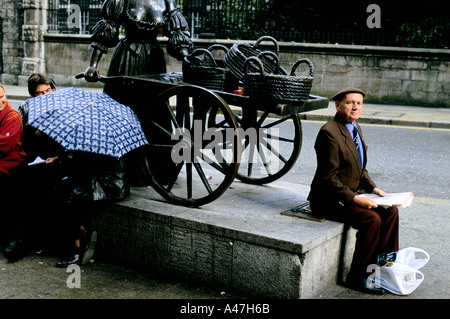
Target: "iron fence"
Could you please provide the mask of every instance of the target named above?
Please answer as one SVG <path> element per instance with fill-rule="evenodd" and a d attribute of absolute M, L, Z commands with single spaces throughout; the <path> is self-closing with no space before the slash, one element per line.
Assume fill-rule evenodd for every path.
<path fill-rule="evenodd" d="M 48 0 L 47 21 L 47 32 L 50 33 L 75 34 L 90 34 L 91 29 L 101 17 L 101 9 L 103 0 Z"/>
<path fill-rule="evenodd" d="M 394 45 L 396 38 L 392 33 L 385 33 L 381 30 L 368 29 L 366 25 L 366 9 L 355 0 L 355 10 L 363 13 L 359 17 L 355 15 L 351 23 L 343 24 L 339 22 L 341 7 L 334 5 L 329 5 L 330 1 L 310 0 L 284 0 L 280 7 L 280 1 L 270 0 L 181 0 L 180 2 L 184 16 L 188 21 L 193 36 L 203 38 L 241 39 L 253 40 L 263 35 L 270 35 L 280 41 L 297 42 L 330 43 L 380 45 Z"/>
<path fill-rule="evenodd" d="M 177 1 L 189 25 L 193 37 L 206 38 L 233 39 L 254 40 L 263 35 L 270 35 L 280 41 L 295 42 L 329 43 L 394 46 L 411 46 L 444 47 L 449 45 L 448 37 L 450 26 L 448 19 L 436 18 L 441 14 L 437 7 L 439 0 L 429 0 L 429 10 L 424 8 L 418 12 L 412 11 L 414 8 L 407 4 L 408 0 L 385 0 L 391 6 L 383 11 L 383 28 L 367 28 L 367 1 L 355 0 L 348 0 L 345 7 L 339 1 L 331 2 L 327 0 L 284 0 L 281 6 L 279 0 L 179 0 Z M 48 0 L 47 29 L 48 33 L 89 34 L 93 27 L 101 17 L 101 8 L 104 0 Z M 411 40 L 411 34 L 431 34 L 426 42 L 418 36 Z M 427 24 L 422 21 L 427 17 Z M 405 15 L 398 15 L 402 11 Z M 440 25 L 441 30 L 436 29 Z"/>
<path fill-rule="evenodd" d="M 290 0 L 289 12 L 284 11 L 277 5 L 275 0 L 179 0 L 178 3 L 188 23 L 193 37 L 208 38 L 241 39 L 253 40 L 263 35 L 270 35 L 280 41 L 324 43 L 337 43 L 387 45 L 393 43 L 393 37 L 388 35 L 376 33 L 357 33 L 346 30 L 342 32 L 329 32 L 320 27 L 321 22 L 317 18 L 317 13 L 311 15 L 305 8 L 311 5 L 310 1 L 299 2 Z M 78 34 L 90 34 L 91 29 L 101 17 L 101 8 L 104 0 L 48 0 L 47 33 Z"/>

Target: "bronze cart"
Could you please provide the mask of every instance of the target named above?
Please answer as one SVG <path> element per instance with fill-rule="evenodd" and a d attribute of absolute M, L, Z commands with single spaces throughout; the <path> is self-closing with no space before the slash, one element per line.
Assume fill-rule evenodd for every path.
<path fill-rule="evenodd" d="M 187 206 L 200 206 L 214 201 L 228 189 L 235 178 L 245 183 L 256 184 L 264 184 L 277 180 L 289 171 L 295 163 L 300 153 L 302 142 L 302 128 L 298 113 L 305 112 L 328 107 L 328 98 L 310 95 L 308 100 L 288 104 L 220 91 L 209 90 L 203 87 L 191 85 L 182 82 L 182 73 L 170 73 L 153 76 L 130 76 L 102 77 L 102 82 L 106 83 L 104 91 L 117 101 L 131 107 L 139 117 L 150 144 L 144 148 L 144 156 L 138 156 L 143 160 L 145 180 L 165 199 L 172 203 Z"/>

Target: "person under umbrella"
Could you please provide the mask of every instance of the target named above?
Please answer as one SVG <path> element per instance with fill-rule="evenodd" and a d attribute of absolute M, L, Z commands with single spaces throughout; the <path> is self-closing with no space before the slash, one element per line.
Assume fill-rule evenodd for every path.
<path fill-rule="evenodd" d="M 111 199 L 119 200 L 124 198 L 130 193 L 123 170 L 123 161 L 107 156 L 67 149 L 53 138 L 41 130 L 38 124 L 33 123 L 35 111 L 34 99 L 29 99 L 22 104 L 20 109 L 23 113 L 31 132 L 30 136 L 34 141 L 34 152 L 28 161 L 32 161 L 38 155 L 44 158 L 47 164 L 43 170 L 51 174 L 54 178 L 47 189 L 51 193 L 46 195 L 59 200 L 53 203 L 53 209 L 46 220 L 50 224 L 57 220 L 56 227 L 63 230 L 62 250 L 63 256 L 55 266 L 64 267 L 76 263 L 84 265 L 92 258 L 97 235 L 95 231 L 88 232 L 85 225 L 94 200 Z M 42 99 L 50 93 L 56 94 L 54 82 L 47 76 L 34 73 L 29 80 L 29 91 L 34 98 Z M 43 107 L 49 107 L 50 103 L 42 103 Z M 40 205 L 46 209 L 50 205 Z M 30 109 L 32 114 L 30 119 Z"/>
<path fill-rule="evenodd" d="M 71 231 L 67 233 L 70 240 L 65 240 L 72 246 L 65 250 L 69 253 L 57 263 L 56 267 L 64 267 L 73 263 L 87 263 L 93 251 L 91 245 L 87 245 L 88 250 L 84 252 L 79 247 L 84 247 L 83 242 L 79 245 L 72 245 L 79 238 L 79 226 L 84 225 L 85 219 L 79 214 L 83 212 L 87 217 L 95 208 L 94 202 L 121 200 L 128 196 L 130 191 L 125 170 L 124 155 L 148 143 L 137 116 L 130 108 L 117 102 L 105 93 L 98 93 L 70 87 L 24 101 L 28 116 L 28 124 L 53 139 L 65 149 L 65 161 L 64 168 L 67 175 L 57 183 L 58 194 L 62 195 L 63 201 L 73 213 L 65 216 L 70 216 Z M 91 242 L 96 239 L 96 233 L 92 233 Z M 73 222 L 81 219 L 80 223 L 75 226 Z"/>

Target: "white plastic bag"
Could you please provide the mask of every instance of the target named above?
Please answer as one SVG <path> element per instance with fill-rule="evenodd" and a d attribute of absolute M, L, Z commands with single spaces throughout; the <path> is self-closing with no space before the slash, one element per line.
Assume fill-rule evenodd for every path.
<path fill-rule="evenodd" d="M 400 250 L 396 254 L 396 258 L 394 262 L 389 262 L 380 267 L 379 274 L 380 277 L 379 286 L 395 294 L 402 295 L 407 295 L 411 293 L 424 281 L 424 274 L 417 269 L 421 268 L 429 261 L 430 257 L 428 253 L 421 249 L 412 247 L 408 247 Z"/>
<path fill-rule="evenodd" d="M 428 263 L 430 257 L 428 253 L 422 249 L 411 247 L 398 250 L 395 262 L 398 263 L 409 266 L 415 269 L 419 269 Z"/>
<path fill-rule="evenodd" d="M 406 265 L 399 263 L 394 262 L 394 263 L 383 266 L 380 269 L 380 281 L 379 285 L 383 288 L 395 294 L 402 295 L 407 295 L 411 293 L 421 284 L 424 279 L 423 273 L 418 270 Z"/>

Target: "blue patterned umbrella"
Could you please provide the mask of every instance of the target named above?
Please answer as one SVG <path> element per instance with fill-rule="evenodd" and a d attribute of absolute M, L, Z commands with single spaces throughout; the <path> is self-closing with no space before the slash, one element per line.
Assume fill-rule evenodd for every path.
<path fill-rule="evenodd" d="M 130 108 L 117 102 L 105 93 L 92 92 L 70 87 L 26 100 L 23 105 L 27 109 L 29 125 L 47 134 L 67 150 L 90 152 L 119 158 L 130 151 L 148 143 L 141 127 L 139 119 Z"/>

